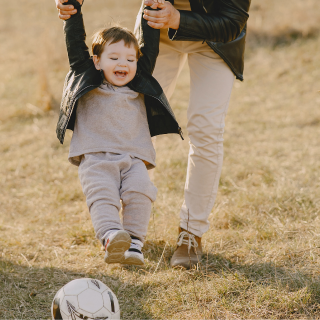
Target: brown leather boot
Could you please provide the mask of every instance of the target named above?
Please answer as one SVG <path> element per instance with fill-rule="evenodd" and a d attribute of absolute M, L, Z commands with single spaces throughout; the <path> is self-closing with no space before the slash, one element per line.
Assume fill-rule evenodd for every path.
<path fill-rule="evenodd" d="M 197 265 L 201 260 L 202 253 L 201 238 L 179 227 L 179 234 L 177 242 L 177 247 L 171 259 L 170 263 L 171 267 L 175 267 L 180 266 L 189 269 Z"/>

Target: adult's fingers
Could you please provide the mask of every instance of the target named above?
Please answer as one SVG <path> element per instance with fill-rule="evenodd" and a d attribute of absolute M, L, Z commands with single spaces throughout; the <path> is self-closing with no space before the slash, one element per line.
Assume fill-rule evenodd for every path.
<path fill-rule="evenodd" d="M 150 6 L 152 9 L 157 9 L 158 8 L 158 4 L 159 3 L 155 2 Z"/>
<path fill-rule="evenodd" d="M 148 6 L 152 7 L 154 4 L 158 4 L 159 9 L 160 8 L 162 8 L 166 7 L 166 3 L 162 0 L 145 0 L 144 4 L 146 5 L 144 6 Z"/>
<path fill-rule="evenodd" d="M 148 25 L 153 28 L 156 29 L 160 29 L 164 27 L 164 24 L 162 23 L 157 23 L 149 21 L 148 20 Z"/>
<path fill-rule="evenodd" d="M 74 9 L 73 5 L 63 5 L 62 3 L 58 2 L 57 5 L 57 9 L 65 11 L 70 11 Z"/>
<path fill-rule="evenodd" d="M 63 20 L 67 20 L 72 16 L 68 15 L 63 15 L 59 14 L 59 18 Z"/>
<path fill-rule="evenodd" d="M 59 3 L 63 3 L 65 1 L 63 0 L 55 0 L 56 6 L 57 8 L 59 4 Z"/>
<path fill-rule="evenodd" d="M 145 20 L 146 20 L 157 23 L 163 23 L 167 22 L 167 19 L 162 17 L 159 18 L 146 15 L 145 13 L 143 16 Z"/>
<path fill-rule="evenodd" d="M 153 5 L 155 1 L 153 0 L 145 0 L 144 4 L 147 6 L 149 6 Z"/>
<path fill-rule="evenodd" d="M 76 13 L 78 11 L 76 9 L 74 10 L 69 11 L 71 10 L 59 10 L 59 13 L 62 15 L 72 15 Z"/>
<path fill-rule="evenodd" d="M 165 9 L 163 10 L 156 11 L 152 10 L 149 10 L 145 9 L 144 11 L 144 15 L 145 14 L 148 16 L 157 18 L 161 18 L 167 15 L 167 13 Z M 159 3 L 158 6 L 160 5 Z"/>

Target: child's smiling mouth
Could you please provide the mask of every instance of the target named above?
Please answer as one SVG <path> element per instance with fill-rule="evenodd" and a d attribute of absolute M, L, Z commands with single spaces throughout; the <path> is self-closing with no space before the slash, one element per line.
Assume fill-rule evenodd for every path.
<path fill-rule="evenodd" d="M 125 78 L 127 76 L 128 72 L 126 71 L 115 71 L 114 73 L 116 77 L 123 78 Z"/>

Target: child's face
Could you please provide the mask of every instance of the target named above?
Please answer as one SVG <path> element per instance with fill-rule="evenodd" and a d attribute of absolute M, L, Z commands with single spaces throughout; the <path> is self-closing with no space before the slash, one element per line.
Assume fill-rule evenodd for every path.
<path fill-rule="evenodd" d="M 106 44 L 100 58 L 95 55 L 93 58 L 94 63 L 97 70 L 103 70 L 104 75 L 106 80 L 113 85 L 120 86 L 124 86 L 133 79 L 136 73 L 137 67 L 137 55 L 136 50 L 133 44 L 129 47 L 125 46 L 124 40 L 120 40 L 122 41 L 116 43 L 110 44 Z"/>

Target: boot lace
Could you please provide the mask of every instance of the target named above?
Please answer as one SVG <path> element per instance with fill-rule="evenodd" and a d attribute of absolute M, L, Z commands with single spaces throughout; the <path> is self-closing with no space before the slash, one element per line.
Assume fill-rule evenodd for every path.
<path fill-rule="evenodd" d="M 179 235 L 177 243 L 177 246 L 181 246 L 183 244 L 188 245 L 188 253 L 190 253 L 190 251 L 191 247 L 196 248 L 198 247 L 198 244 L 196 240 L 194 235 L 189 233 L 185 231 L 182 231 Z M 188 239 L 185 239 L 186 238 Z"/>

